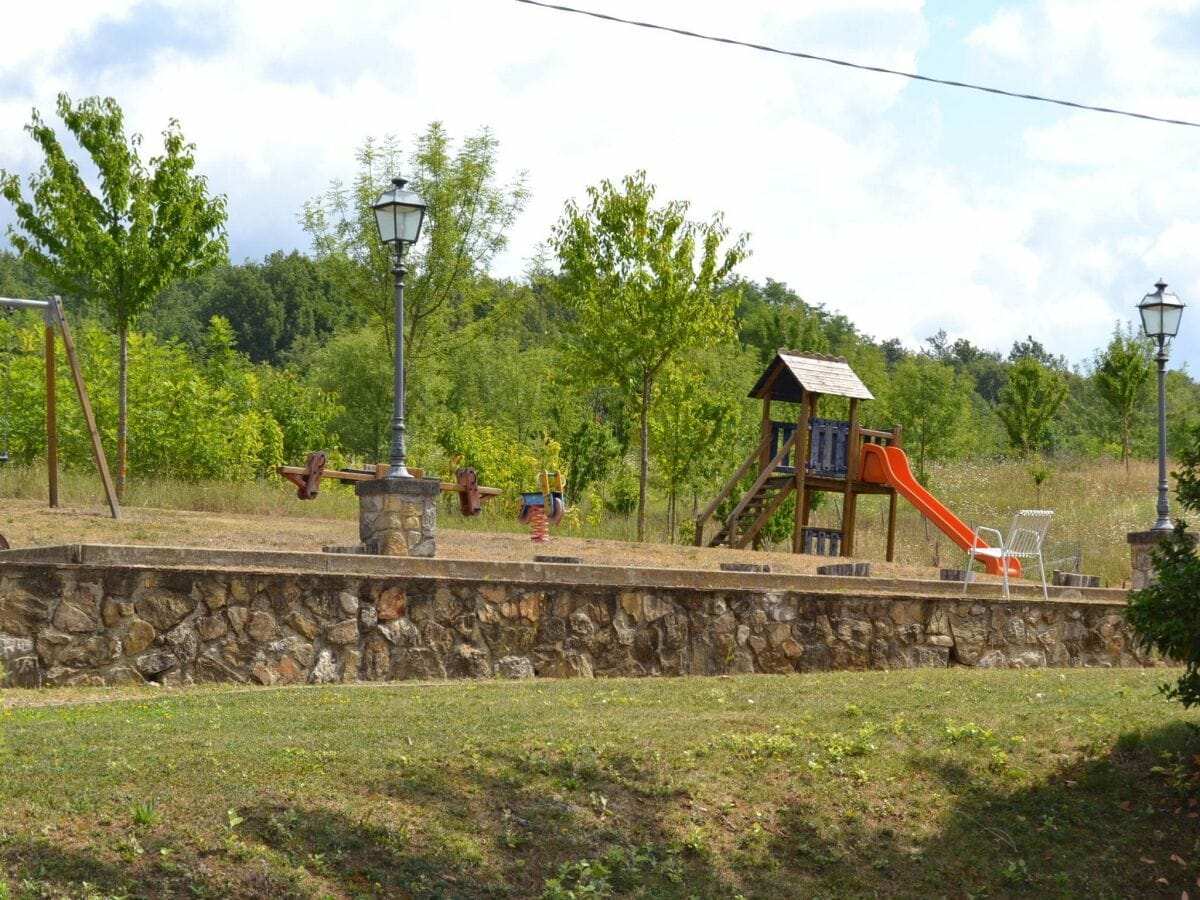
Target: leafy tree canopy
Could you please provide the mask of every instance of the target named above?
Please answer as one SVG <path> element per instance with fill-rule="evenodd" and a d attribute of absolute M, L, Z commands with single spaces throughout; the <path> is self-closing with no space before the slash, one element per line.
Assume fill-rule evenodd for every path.
<path fill-rule="evenodd" d="M 15 207 L 16 225 L 9 228 L 9 237 L 23 259 L 62 293 L 101 300 L 116 324 L 119 338 L 118 493 L 123 489 L 126 466 L 128 330 L 164 289 L 177 280 L 194 277 L 222 261 L 227 254 L 225 197 L 209 195 L 206 179 L 195 173 L 194 145 L 186 142 L 174 118 L 163 132 L 163 152 L 144 165 L 140 157 L 141 135 L 125 136 L 123 113 L 114 98 L 89 97 L 74 105 L 64 92 L 57 98 L 57 113 L 96 169 L 99 184 L 88 185 L 77 162 L 69 158 L 56 134 L 35 109 L 26 130 L 41 147 L 45 162 L 28 181 L 28 200 L 16 175 L 0 169 L 0 193 Z"/>
<path fill-rule="evenodd" d="M 1007 383 L 1000 393 L 1000 402 L 997 412 L 1008 434 L 1011 445 L 1022 455 L 1042 449 L 1049 443 L 1055 417 L 1067 395 L 1067 384 L 1062 374 L 1047 367 L 1032 355 L 1019 357 L 1011 369 Z"/>
<path fill-rule="evenodd" d="M 461 141 L 457 148 L 441 122 L 434 122 L 415 140 L 415 151 L 403 166 L 401 147 L 392 136 L 380 142 L 369 137 L 357 153 L 358 172 L 350 185 L 335 180 L 324 194 L 303 205 L 302 220 L 319 260 L 325 262 L 339 294 L 354 304 L 382 329 L 391 345 L 394 313 L 393 258 L 389 247 L 381 244 L 372 205 L 402 168 L 414 189 L 428 205 L 420 242 L 407 254 L 405 359 L 414 366 L 451 348 L 472 341 L 485 330 L 497 294 L 479 288 L 492 260 L 507 244 L 507 232 L 529 199 L 523 171 L 507 184 L 499 183 L 497 168 L 498 140 L 486 129 Z"/>
<path fill-rule="evenodd" d="M 1150 341 L 1127 324 L 1123 328 L 1119 322 L 1107 347 L 1096 358 L 1094 364 L 1094 381 L 1097 393 L 1118 425 L 1121 436 L 1121 461 L 1125 463 L 1128 472 L 1134 428 L 1147 406 L 1153 373 L 1153 351 Z"/>
<path fill-rule="evenodd" d="M 644 539 L 645 503 L 649 464 L 649 416 L 656 378 L 668 361 L 732 334 L 736 294 L 716 290 L 747 253 L 747 234 L 726 243 L 730 233 L 719 213 L 707 223 L 688 220 L 688 203 L 674 200 L 661 207 L 654 206 L 655 189 L 643 170 L 622 179 L 620 187 L 607 180 L 588 189 L 586 206 L 570 201 L 550 240 L 561 262 L 560 298 L 573 315 L 571 351 L 582 370 L 621 389 L 640 412 L 641 457 L 638 511 L 638 539 Z"/>

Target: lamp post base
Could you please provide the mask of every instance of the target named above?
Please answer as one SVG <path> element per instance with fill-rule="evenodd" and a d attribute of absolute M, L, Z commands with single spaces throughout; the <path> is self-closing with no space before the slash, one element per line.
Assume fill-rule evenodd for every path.
<path fill-rule="evenodd" d="M 436 502 L 440 494 L 440 480 L 435 478 L 410 477 L 387 477 L 357 483 L 355 490 L 360 502 L 360 535 L 363 553 L 394 556 L 434 557 L 436 548 Z"/>
<path fill-rule="evenodd" d="M 1151 530 L 1127 533 L 1127 538 L 1131 551 L 1131 589 L 1140 590 L 1153 583 L 1156 577 L 1152 556 L 1152 552 L 1165 540 L 1171 536 L 1171 529 L 1161 530 L 1157 528 Z M 1186 535 L 1194 544 L 1197 539 L 1195 535 L 1190 534 Z"/>

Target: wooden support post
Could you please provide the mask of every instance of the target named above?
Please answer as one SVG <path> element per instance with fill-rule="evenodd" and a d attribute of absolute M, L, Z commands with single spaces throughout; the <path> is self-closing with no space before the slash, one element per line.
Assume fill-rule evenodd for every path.
<path fill-rule="evenodd" d="M 63 343 L 75 386 L 80 405 L 90 437 L 98 471 L 104 486 L 113 519 L 120 519 L 120 508 L 86 388 L 71 335 L 65 319 L 61 298 L 56 295 L 52 301 L 54 315 L 61 333 Z"/>
<path fill-rule="evenodd" d="M 889 506 L 887 530 L 886 557 L 886 561 L 892 562 L 894 558 L 895 534 L 897 499 L 896 491 L 893 488 L 889 493 Z"/>
<path fill-rule="evenodd" d="M 773 455 L 771 445 L 772 424 L 770 411 L 771 403 L 770 396 L 763 398 L 763 407 L 760 431 L 760 442 L 763 446 L 760 456 L 759 465 L 759 474 L 766 469 Z"/>
<path fill-rule="evenodd" d="M 48 307 L 44 311 L 44 324 L 45 338 L 44 342 L 46 397 L 47 455 L 49 507 L 58 508 L 58 457 L 57 436 L 55 334 L 54 312 Z"/>
<path fill-rule="evenodd" d="M 800 415 L 798 420 L 795 447 L 796 511 L 793 538 L 793 553 L 801 553 L 803 548 L 803 530 L 807 525 L 808 519 L 809 493 L 807 483 L 807 468 L 810 450 L 811 437 L 809 428 L 810 418 L 815 418 L 819 395 L 807 393 L 802 397 Z"/>
<path fill-rule="evenodd" d="M 897 496 L 894 488 L 889 491 L 889 508 L 887 532 L 886 560 L 889 562 L 893 561 L 894 555 Z M 896 424 L 892 431 L 892 437 L 888 445 L 902 449 L 903 440 L 902 425 Z"/>
<path fill-rule="evenodd" d="M 857 495 L 854 491 L 854 484 L 859 475 L 859 432 L 857 414 L 857 398 L 849 398 L 849 429 L 846 448 L 846 480 L 843 498 L 841 556 L 852 557 L 854 552 L 854 537 Z"/>
<path fill-rule="evenodd" d="M 763 399 L 762 416 L 760 430 L 760 443 L 761 449 L 759 461 L 759 474 L 763 473 L 769 466 L 773 455 L 772 444 L 773 425 L 771 419 L 771 399 L 768 393 Z M 753 549 L 761 550 L 761 537 L 756 533 L 753 540 Z M 730 547 L 734 546 L 731 529 Z M 769 383 L 767 390 L 771 389 Z"/>

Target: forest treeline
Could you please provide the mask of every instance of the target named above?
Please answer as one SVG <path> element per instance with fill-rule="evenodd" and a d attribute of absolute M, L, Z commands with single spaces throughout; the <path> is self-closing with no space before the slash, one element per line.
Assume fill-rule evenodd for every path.
<path fill-rule="evenodd" d="M 364 143 L 350 181 L 336 181 L 297 210 L 312 242 L 307 252 L 274 252 L 259 260 L 218 263 L 173 283 L 128 321 L 128 474 L 203 479 L 260 479 L 279 463 L 301 464 L 308 450 L 327 449 L 335 466 L 387 459 L 391 425 L 393 261 L 375 233 L 369 204 L 401 169 L 430 204 L 422 240 L 410 251 L 406 301 L 407 436 L 410 463 L 435 473 L 473 464 L 482 482 L 514 493 L 531 489 L 542 466 L 566 470 L 570 502 L 588 515 L 634 512 L 653 502 L 669 507 L 671 529 L 714 492 L 758 441 L 759 405 L 745 396 L 779 347 L 844 356 L 877 399 L 859 408 L 867 427 L 902 426 L 909 455 L 920 474 L 931 462 L 969 457 L 1027 456 L 1035 468 L 1062 456 L 1122 459 L 1156 452 L 1153 349 L 1132 325 L 1115 321 L 1109 343 L 1081 362 L 1053 356 L 1033 334 L 1003 352 L 937 333 L 913 350 L 815 302 L 780 280 L 752 281 L 737 273 L 753 242 L 715 219 L 693 222 L 684 202 L 659 200 L 646 172 L 595 186 L 582 201 L 568 201 L 559 224 L 520 278 L 493 278 L 491 264 L 528 197 L 523 175 L 503 181 L 496 170 L 497 142 L 487 130 L 456 141 L 436 122 L 415 138 L 409 153 L 394 139 Z M 45 454 L 40 318 L 20 310 L 0 317 L 3 431 L 12 459 L 32 462 Z M 105 445 L 115 446 L 120 350 L 114 310 L 99 297 L 68 293 L 65 297 Z M 1167 376 L 1170 447 L 1179 452 L 1200 420 L 1200 388 L 1185 370 Z M 42 297 L 64 291 L 20 253 L 0 250 L 0 297 Z M 89 448 L 79 417 L 63 413 L 60 453 L 67 464 L 90 465 Z M 71 389 L 60 364 L 64 405 Z M 844 413 L 831 401 L 822 414 Z"/>

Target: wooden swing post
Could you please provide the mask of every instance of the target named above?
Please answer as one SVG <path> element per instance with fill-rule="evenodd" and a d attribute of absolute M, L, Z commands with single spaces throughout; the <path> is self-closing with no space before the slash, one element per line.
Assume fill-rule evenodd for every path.
<path fill-rule="evenodd" d="M 98 472 L 103 484 L 113 519 L 120 519 L 120 508 L 73 341 L 65 316 L 61 298 L 57 295 L 47 301 L 0 297 L 0 306 L 10 308 L 33 308 L 43 310 L 45 329 L 46 415 L 47 429 L 47 457 L 50 507 L 58 507 L 57 413 L 55 358 L 55 329 L 60 333 L 73 381 L 88 431 Z"/>

